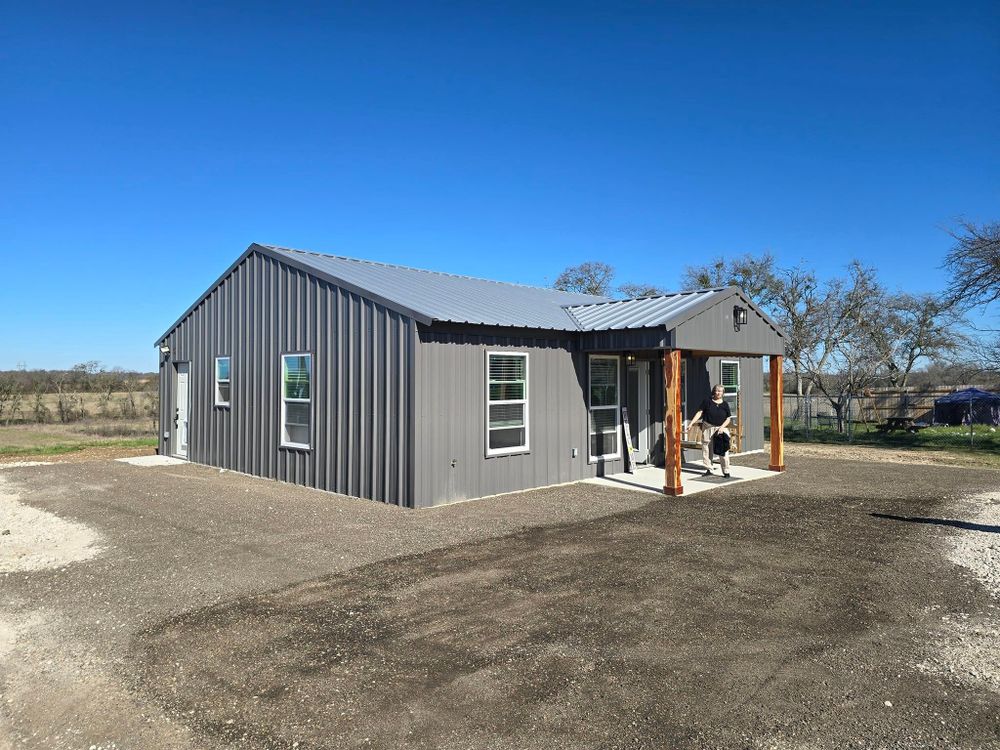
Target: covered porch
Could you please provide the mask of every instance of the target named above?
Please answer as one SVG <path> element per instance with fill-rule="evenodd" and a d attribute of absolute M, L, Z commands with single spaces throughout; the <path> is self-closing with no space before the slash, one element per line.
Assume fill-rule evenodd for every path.
<path fill-rule="evenodd" d="M 662 492 L 668 495 L 677 496 L 707 489 L 717 484 L 716 479 L 726 482 L 760 478 L 762 470 L 733 466 L 730 481 L 720 477 L 691 477 L 690 472 L 695 468 L 684 466 L 684 448 L 694 446 L 685 439 L 686 423 L 682 408 L 682 395 L 683 378 L 681 349 L 664 350 L 662 357 L 664 396 L 664 444 L 665 450 Z M 769 473 L 784 472 L 782 372 L 783 355 L 769 355 L 770 417 Z M 705 467 L 697 464 L 697 472 L 703 472 Z M 742 430 L 742 418 L 737 422 Z"/>
<path fill-rule="evenodd" d="M 656 485 L 663 494 L 676 496 L 717 486 L 713 477 L 699 478 L 704 469 L 700 454 L 701 444 L 687 440 L 688 422 L 715 384 L 722 385 L 734 419 L 733 453 L 770 450 L 769 471 L 784 471 L 782 419 L 782 373 L 785 332 L 736 287 L 731 287 L 571 307 L 567 309 L 585 332 L 581 337 L 582 348 L 592 360 L 624 355 L 626 375 L 623 413 L 625 448 L 611 458 L 637 456 L 636 472 L 622 475 L 623 462 L 619 461 L 612 472 L 597 471 L 599 478 L 620 485 L 627 482 L 646 489 Z M 590 383 L 590 408 L 609 409 L 606 392 L 596 392 Z M 731 482 L 759 478 L 758 470 L 734 467 Z M 764 404 L 764 358 L 769 361 L 770 403 Z M 764 440 L 764 415 L 771 414 L 769 445 Z M 632 391 L 642 394 L 650 383 L 650 398 L 632 398 Z M 591 416 L 591 429 L 602 426 Z M 642 429 L 648 429 L 653 437 L 641 435 Z M 660 480 L 651 485 L 654 471 Z"/>

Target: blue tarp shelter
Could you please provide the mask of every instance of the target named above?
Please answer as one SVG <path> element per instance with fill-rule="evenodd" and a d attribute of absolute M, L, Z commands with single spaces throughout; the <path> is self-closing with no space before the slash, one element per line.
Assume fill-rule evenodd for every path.
<path fill-rule="evenodd" d="M 1000 425 L 1000 394 L 993 393 L 974 388 L 968 388 L 950 394 L 934 401 L 934 424 L 958 425 L 973 423 L 977 424 Z"/>

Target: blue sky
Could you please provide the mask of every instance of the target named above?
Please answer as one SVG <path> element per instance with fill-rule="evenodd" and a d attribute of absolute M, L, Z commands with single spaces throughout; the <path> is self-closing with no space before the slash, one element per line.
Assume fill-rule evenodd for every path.
<path fill-rule="evenodd" d="M 615 264 L 620 278 L 676 287 L 683 266 L 722 254 L 771 250 L 785 264 L 806 260 L 825 274 L 835 273 L 853 256 L 878 266 L 890 287 L 931 292 L 944 286 L 939 264 L 950 243 L 943 229 L 959 217 L 1000 221 L 1000 3 L 398 3 L 123 3 L 97 4 L 6 3 L 0 34 L 0 224 L 6 237 L 0 255 L 0 367 L 63 367 L 88 359 L 131 368 L 155 368 L 153 341 L 252 240 L 526 283 L 549 284 L 564 266 L 592 259 Z"/>

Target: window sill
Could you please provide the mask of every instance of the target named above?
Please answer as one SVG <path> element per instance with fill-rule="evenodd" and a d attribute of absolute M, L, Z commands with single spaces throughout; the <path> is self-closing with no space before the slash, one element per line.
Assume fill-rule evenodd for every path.
<path fill-rule="evenodd" d="M 592 456 L 588 458 L 588 465 L 597 464 L 603 462 L 607 462 L 617 460 L 622 460 L 622 454 L 614 454 L 616 455 L 598 456 Z"/>
<path fill-rule="evenodd" d="M 499 458 L 514 456 L 527 455 L 531 452 L 528 448 L 518 449 L 510 451 L 486 453 L 485 456 L 486 459 Z"/>
<path fill-rule="evenodd" d="M 217 403 L 212 406 L 217 409 L 223 409 L 228 410 L 232 407 L 230 403 Z"/>
<path fill-rule="evenodd" d="M 279 445 L 279 449 L 284 450 L 298 451 L 305 452 L 311 452 L 313 448 L 309 445 L 303 444 L 298 444 L 282 443 Z"/>

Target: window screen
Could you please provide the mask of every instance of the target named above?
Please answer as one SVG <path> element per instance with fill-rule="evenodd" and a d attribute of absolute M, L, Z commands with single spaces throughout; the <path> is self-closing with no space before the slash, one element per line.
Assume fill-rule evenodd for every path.
<path fill-rule="evenodd" d="M 230 357 L 217 357 L 215 360 L 215 405 L 220 406 L 229 406 L 231 397 Z"/>
<path fill-rule="evenodd" d="M 309 447 L 311 434 L 311 355 L 307 354 L 282 355 L 282 445 L 296 447 Z"/>
<path fill-rule="evenodd" d="M 740 367 L 738 361 L 723 360 L 721 364 L 720 380 L 724 393 L 723 397 L 725 401 L 729 403 L 734 420 L 737 414 L 738 401 L 740 388 Z"/>
<path fill-rule="evenodd" d="M 524 353 L 491 353 L 487 354 L 487 390 L 486 451 L 488 455 L 528 451 L 528 355 Z"/>
<path fill-rule="evenodd" d="M 619 371 L 620 359 L 614 356 L 591 356 L 589 362 L 589 405 L 590 409 L 589 422 L 590 459 L 619 457 L 620 423 Z"/>

